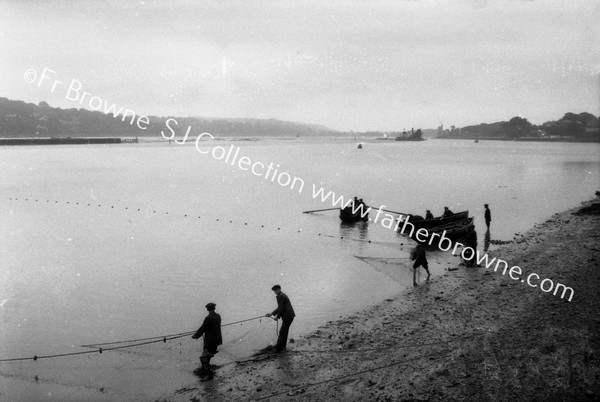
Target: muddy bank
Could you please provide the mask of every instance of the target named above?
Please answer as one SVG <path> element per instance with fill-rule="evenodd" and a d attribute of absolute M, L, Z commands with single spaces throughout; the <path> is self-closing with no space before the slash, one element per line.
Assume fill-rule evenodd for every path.
<path fill-rule="evenodd" d="M 600 400 L 600 304 L 597 288 L 600 282 L 600 216 L 596 199 L 578 208 L 557 214 L 512 242 L 489 252 L 490 257 L 500 258 L 523 269 L 522 279 L 533 273 L 570 287 L 575 291 L 572 300 L 548 293 L 483 267 L 469 268 L 457 264 L 457 269 L 435 277 L 428 283 L 409 290 L 370 309 L 330 323 L 289 345 L 289 352 L 275 357 L 261 358 L 219 368 L 215 381 L 208 383 L 195 382 L 160 400 L 171 401 L 291 400 L 296 401 L 405 401 Z"/>

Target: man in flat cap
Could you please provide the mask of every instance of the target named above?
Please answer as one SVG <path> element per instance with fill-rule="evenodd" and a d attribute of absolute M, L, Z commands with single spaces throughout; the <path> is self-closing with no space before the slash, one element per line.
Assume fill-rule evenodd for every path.
<path fill-rule="evenodd" d="M 282 325 L 279 331 L 278 340 L 275 346 L 275 352 L 278 353 L 286 349 L 288 333 L 289 333 L 289 329 L 295 316 L 295 312 L 287 295 L 282 292 L 280 285 L 274 285 L 271 290 L 275 293 L 278 306 L 272 313 L 267 313 L 266 317 L 275 316 L 275 319 L 282 318 Z"/>
<path fill-rule="evenodd" d="M 484 204 L 485 211 L 484 215 L 487 228 L 489 229 L 491 220 L 491 212 L 488 204 Z"/>
<path fill-rule="evenodd" d="M 205 306 L 209 313 L 205 318 L 201 326 L 192 337 L 193 339 L 197 339 L 204 335 L 203 351 L 200 357 L 201 367 L 194 370 L 194 373 L 200 376 L 203 381 L 213 380 L 214 374 L 211 368 L 210 363 L 211 358 L 218 352 L 217 350 L 218 346 L 222 344 L 221 323 L 221 316 L 215 312 L 216 304 L 211 302 Z"/>

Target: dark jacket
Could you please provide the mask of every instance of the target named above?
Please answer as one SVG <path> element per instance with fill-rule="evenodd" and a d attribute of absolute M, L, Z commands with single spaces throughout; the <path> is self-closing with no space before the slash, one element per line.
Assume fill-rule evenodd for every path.
<path fill-rule="evenodd" d="M 414 266 L 415 267 L 422 265 L 425 266 L 427 265 L 426 253 L 424 248 L 421 246 L 417 246 L 413 251 L 411 254 L 411 259 L 415 261 Z"/>
<path fill-rule="evenodd" d="M 217 347 L 222 344 L 221 323 L 221 316 L 212 310 L 205 318 L 201 326 L 191 338 L 197 339 L 203 335 L 204 335 L 204 347 L 213 353 L 216 353 Z"/>
<path fill-rule="evenodd" d="M 485 221 L 487 222 L 491 222 L 491 211 L 488 209 L 486 209 L 485 212 Z"/>
<path fill-rule="evenodd" d="M 442 216 L 443 218 L 448 217 L 450 217 L 454 215 L 454 214 L 451 210 L 447 209 L 447 211 L 446 209 Z"/>
<path fill-rule="evenodd" d="M 295 317 L 295 313 L 292 306 L 288 296 L 282 292 L 276 297 L 278 306 L 272 313 L 272 315 L 276 315 L 278 319 L 281 318 L 285 321 L 291 321 Z"/>

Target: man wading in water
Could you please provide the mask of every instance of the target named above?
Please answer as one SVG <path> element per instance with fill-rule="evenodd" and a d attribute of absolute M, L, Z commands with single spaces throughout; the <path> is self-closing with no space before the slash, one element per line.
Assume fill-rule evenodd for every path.
<path fill-rule="evenodd" d="M 194 373 L 200 376 L 202 381 L 208 381 L 214 379 L 214 374 L 211 368 L 210 363 L 211 358 L 218 352 L 217 350 L 218 346 L 222 344 L 221 323 L 221 316 L 215 312 L 216 305 L 213 303 L 209 303 L 205 306 L 209 313 L 205 318 L 201 326 L 192 337 L 193 339 L 197 339 L 204 335 L 203 351 L 200 357 L 201 367 L 197 368 Z"/>

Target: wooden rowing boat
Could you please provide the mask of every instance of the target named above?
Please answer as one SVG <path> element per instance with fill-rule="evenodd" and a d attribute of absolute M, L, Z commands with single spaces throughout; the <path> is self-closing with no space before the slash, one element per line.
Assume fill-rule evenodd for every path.
<path fill-rule="evenodd" d="M 457 221 L 467 219 L 468 217 L 468 211 L 463 211 L 454 214 L 454 215 L 445 218 L 439 217 L 432 219 L 423 219 L 420 217 L 412 215 L 408 217 L 408 222 L 414 225 L 415 229 L 423 228 L 428 229 L 438 226 L 446 225 L 446 224 Z"/>
<path fill-rule="evenodd" d="M 347 207 L 340 210 L 339 216 L 342 222 L 347 223 L 353 223 L 361 221 L 368 221 L 368 213 L 361 217 L 361 208 L 354 214 L 351 207 Z M 365 204 L 364 209 L 368 208 Z"/>
<path fill-rule="evenodd" d="M 424 241 L 421 239 L 426 238 L 427 243 L 434 234 L 439 236 L 443 236 L 449 239 L 454 240 L 461 238 L 474 230 L 473 216 L 470 218 L 464 219 L 452 222 L 432 228 L 426 229 L 427 234 L 421 233 L 417 239 L 417 233 L 418 229 L 413 232 L 411 237 L 417 240 Z"/>

